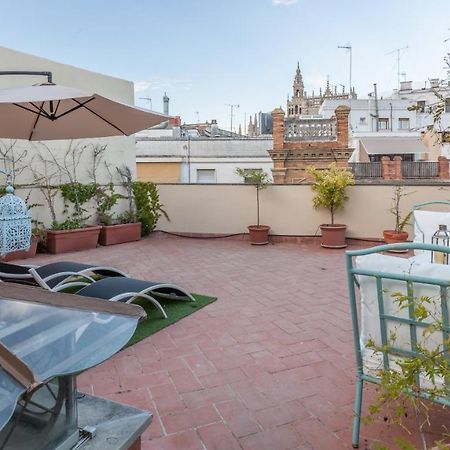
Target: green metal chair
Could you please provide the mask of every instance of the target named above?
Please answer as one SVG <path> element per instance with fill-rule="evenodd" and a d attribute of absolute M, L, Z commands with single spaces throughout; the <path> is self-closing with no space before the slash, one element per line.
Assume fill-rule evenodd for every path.
<path fill-rule="evenodd" d="M 409 298 L 414 298 L 415 284 L 433 286 L 440 294 L 439 308 L 442 319 L 442 339 L 444 343 L 450 334 L 448 290 L 450 286 L 450 279 L 440 279 L 420 276 L 409 273 L 395 273 L 383 272 L 355 267 L 353 258 L 360 256 L 373 254 L 391 250 L 407 250 L 414 249 L 439 252 L 450 253 L 450 248 L 441 246 L 419 243 L 404 243 L 400 244 L 383 245 L 361 250 L 346 251 L 346 260 L 350 306 L 352 322 L 356 361 L 356 398 L 355 396 L 352 442 L 353 448 L 359 448 L 359 439 L 363 389 L 363 382 L 367 382 L 379 384 L 381 380 L 364 368 L 363 351 L 360 334 L 361 326 L 361 319 L 358 313 L 357 291 L 360 287 L 357 276 L 373 277 L 376 284 L 376 300 L 378 308 L 379 329 L 381 338 L 381 344 L 390 349 L 382 356 L 382 368 L 388 371 L 390 367 L 390 355 L 403 358 L 420 356 L 415 350 L 418 337 L 418 330 L 422 330 L 429 326 L 429 322 L 414 319 L 412 307 L 407 308 L 407 317 L 401 317 L 385 312 L 386 291 L 383 286 L 384 282 L 395 280 L 404 286 Z M 410 349 L 406 350 L 390 345 L 387 322 L 400 324 L 409 325 Z M 446 397 L 436 397 L 432 400 L 443 405 L 450 406 L 450 399 Z M 419 390 L 418 395 L 423 398 L 428 398 L 427 393 Z M 448 347 L 444 344 L 444 349 L 448 351 Z"/>

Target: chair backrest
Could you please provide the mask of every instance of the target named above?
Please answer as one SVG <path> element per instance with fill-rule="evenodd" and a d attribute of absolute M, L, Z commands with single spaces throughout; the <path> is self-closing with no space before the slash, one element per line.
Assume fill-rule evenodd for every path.
<path fill-rule="evenodd" d="M 449 316 L 449 308 L 450 266 L 384 255 L 380 252 L 393 249 L 409 249 L 450 253 L 450 248 L 428 244 L 406 243 L 404 244 L 383 245 L 362 250 L 348 251 L 346 255 L 349 295 L 357 369 L 362 379 L 375 382 L 379 381 L 380 369 L 388 370 L 396 368 L 396 361 L 413 357 L 420 357 L 419 345 L 433 350 L 440 346 L 448 353 L 448 341 L 450 333 Z M 430 315 L 422 320 L 416 315 L 415 307 L 424 299 L 430 299 L 430 303 L 423 301 Z M 425 336 L 423 332 L 436 324 L 434 320 L 440 320 L 442 325 L 439 329 Z M 373 343 L 378 348 L 385 349 L 374 358 Z M 395 299 L 400 294 L 405 301 L 401 307 Z M 417 377 L 416 383 L 424 387 L 425 382 Z M 374 360 L 379 367 L 370 366 Z M 358 290 L 360 298 L 360 309 L 358 303 Z M 441 402 L 447 404 L 447 399 Z"/>
<path fill-rule="evenodd" d="M 419 203 L 413 205 L 414 242 L 431 244 L 433 234 L 438 230 L 440 224 L 445 224 L 450 230 L 450 201 L 441 200 L 443 201 L 430 201 Z M 434 207 L 437 205 L 442 206 L 447 211 L 439 211 L 426 209 L 426 207 Z M 421 250 L 416 249 L 415 254 L 423 253 Z"/>

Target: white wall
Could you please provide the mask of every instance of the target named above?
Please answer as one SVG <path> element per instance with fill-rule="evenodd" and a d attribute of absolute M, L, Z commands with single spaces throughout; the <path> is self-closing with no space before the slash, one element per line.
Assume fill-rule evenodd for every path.
<path fill-rule="evenodd" d="M 272 138 L 261 138 L 227 139 L 221 138 L 213 139 L 203 138 L 186 140 L 188 139 L 137 139 L 137 162 L 181 162 L 181 183 L 197 183 L 197 169 L 212 169 L 216 171 L 216 183 L 242 183 L 242 178 L 235 174 L 236 168 L 262 169 L 268 174 L 271 180 L 273 163 L 267 151 L 272 148 Z"/>
<path fill-rule="evenodd" d="M 79 171 L 79 181 L 85 182 L 90 180 L 89 169 L 91 162 L 91 145 L 106 145 L 107 149 L 104 155 L 104 160 L 110 163 L 113 168 L 117 165 L 127 165 L 135 172 L 136 146 L 134 136 L 131 137 L 118 137 L 83 140 L 65 141 L 46 141 L 45 145 L 23 141 L 0 140 L 0 149 L 14 144 L 14 152 L 16 156 L 25 152 L 27 153 L 21 164 L 25 168 L 16 180 L 16 184 L 30 184 L 34 182 L 30 167 L 40 168 L 42 165 L 36 155 L 40 152 L 46 160 L 50 157 L 49 150 L 60 159 L 71 144 L 86 148 L 80 160 Z M 112 77 L 49 60 L 2 47 L 0 47 L 1 70 L 18 70 L 49 71 L 53 72 L 53 82 L 57 84 L 74 87 L 93 93 L 98 93 L 107 97 L 130 105 L 134 105 L 134 90 L 132 82 Z M 4 88 L 30 85 L 47 81 L 46 77 L 24 76 L 0 76 L 0 88 Z M 110 180 L 103 163 L 98 171 L 100 183 Z M 5 167 L 4 161 L 0 160 L 0 169 Z M 3 179 L 0 175 L 0 184 L 3 184 Z M 62 177 L 61 182 L 68 181 Z"/>
<path fill-rule="evenodd" d="M 259 157 L 268 157 L 267 151 L 272 148 L 272 138 L 250 138 L 238 139 L 220 138 L 210 139 L 206 138 L 192 139 L 169 138 L 165 139 L 145 139 L 137 137 L 137 157 L 143 157 L 180 156 L 185 158 L 189 152 L 192 157 L 240 157 L 250 156 Z"/>
<path fill-rule="evenodd" d="M 270 181 L 272 181 L 272 170 L 273 164 L 271 158 L 254 158 L 252 161 L 247 158 L 216 159 L 210 158 L 203 160 L 197 158 L 190 163 L 191 183 L 197 183 L 197 169 L 214 169 L 216 172 L 216 183 L 222 183 L 226 184 L 231 183 L 243 183 L 243 179 L 235 173 L 237 168 L 252 169 L 261 169 L 268 174 Z M 181 183 L 189 183 L 188 174 L 188 166 L 187 162 L 183 162 L 181 166 Z"/>
<path fill-rule="evenodd" d="M 158 185 L 160 197 L 171 220 L 169 222 L 162 218 L 158 225 L 158 229 L 173 232 L 222 234 L 247 232 L 247 226 L 256 223 L 256 204 L 255 187 L 248 185 L 177 185 Z M 277 235 L 291 235 L 295 236 L 320 234 L 319 225 L 323 223 L 329 223 L 330 217 L 326 210 L 313 208 L 313 193 L 310 185 L 272 185 L 261 192 L 260 199 L 261 223 L 271 226 L 271 233 Z M 382 239 L 383 230 L 395 227 L 395 218 L 389 211 L 391 207 L 394 185 L 355 185 L 348 189 L 349 199 L 342 210 L 336 213 L 336 222 L 346 224 L 349 237 Z M 413 185 L 405 188 L 410 195 L 403 198 L 401 205 L 402 216 L 406 215 L 415 203 L 431 200 L 449 200 L 450 195 L 448 190 L 439 185 L 425 186 Z M 449 211 L 449 207 L 441 206 L 439 210 Z M 411 233 L 412 227 L 408 226 L 407 231 Z"/>
<path fill-rule="evenodd" d="M 334 115 L 334 112 L 337 106 L 344 104 L 351 107 L 350 120 L 352 133 L 363 133 L 376 132 L 376 119 L 371 116 L 375 114 L 375 103 L 374 99 L 331 100 L 325 100 L 321 107 L 320 112 L 325 118 L 329 118 Z M 416 104 L 415 100 L 389 99 L 378 99 L 378 111 L 379 117 L 389 119 L 389 126 L 388 130 L 379 130 L 389 132 L 391 123 L 392 123 L 392 132 L 401 132 L 406 133 L 410 130 L 399 129 L 399 118 L 408 118 L 410 125 L 409 129 L 416 129 L 418 126 L 417 113 L 414 111 L 408 111 L 408 107 Z M 362 117 L 365 120 L 361 121 Z"/>

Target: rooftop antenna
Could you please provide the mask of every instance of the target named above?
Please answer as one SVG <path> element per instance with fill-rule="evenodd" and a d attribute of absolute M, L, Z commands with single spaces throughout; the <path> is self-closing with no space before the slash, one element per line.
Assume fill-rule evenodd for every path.
<path fill-rule="evenodd" d="M 226 104 L 226 106 L 230 107 L 230 137 L 232 137 L 233 129 L 233 110 L 234 108 L 238 108 L 241 106 L 238 104 Z"/>
<path fill-rule="evenodd" d="M 395 49 L 385 54 L 387 55 L 394 54 L 392 53 L 397 53 L 397 75 L 398 89 L 400 89 L 400 74 L 401 76 L 400 68 L 400 64 L 401 52 L 406 50 L 410 47 L 409 46 L 405 46 L 405 47 Z"/>
<path fill-rule="evenodd" d="M 401 74 L 401 75 L 403 79 L 402 81 L 406 81 L 406 73 L 404 70 Z"/>
<path fill-rule="evenodd" d="M 352 45 L 349 43 L 347 43 L 347 44 L 336 47 L 338 48 L 347 50 L 349 54 L 349 91 L 350 97 L 352 94 Z"/>
<path fill-rule="evenodd" d="M 195 111 L 195 113 L 197 117 L 197 124 L 201 123 L 200 122 L 199 117 L 199 111 Z"/>
<path fill-rule="evenodd" d="M 148 96 L 146 97 L 140 97 L 140 99 L 148 101 L 150 104 L 150 110 L 153 110 L 152 105 L 152 98 Z"/>

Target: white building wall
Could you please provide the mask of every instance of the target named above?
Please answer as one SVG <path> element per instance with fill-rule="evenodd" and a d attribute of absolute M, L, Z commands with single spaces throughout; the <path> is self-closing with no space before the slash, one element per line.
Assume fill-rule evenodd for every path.
<path fill-rule="evenodd" d="M 4 47 L 0 47 L 1 70 L 15 70 L 48 71 L 53 72 L 53 83 L 77 88 L 90 92 L 99 94 L 123 103 L 134 105 L 134 87 L 132 82 L 97 73 L 13 50 Z M 91 180 L 90 169 L 92 162 L 92 145 L 106 145 L 107 149 L 104 155 L 104 161 L 109 163 L 115 173 L 115 166 L 128 166 L 135 173 L 136 146 L 134 137 L 119 137 L 83 140 L 73 140 L 71 146 L 78 145 L 85 148 L 83 152 L 77 172 L 79 181 L 86 182 Z M 70 141 L 45 141 L 45 145 L 23 141 L 0 140 L 0 147 L 10 146 L 12 143 L 16 156 L 26 150 L 27 154 L 21 164 L 26 167 L 17 177 L 16 184 L 34 184 L 33 174 L 28 167 L 42 164 L 36 156 L 40 152 L 46 159 L 50 158 L 49 151 L 60 160 L 63 155 L 70 145 Z M 0 88 L 16 87 L 46 82 L 46 77 L 24 76 L 0 76 Z M 109 182 L 109 175 L 103 163 L 98 168 L 99 182 Z M 58 182 L 67 182 L 66 178 L 62 176 Z M 4 163 L 0 159 L 0 168 L 4 168 Z M 0 176 L 0 185 L 2 180 Z"/>
<path fill-rule="evenodd" d="M 392 96 L 395 99 L 405 99 L 412 102 L 416 105 L 419 102 L 425 102 L 425 112 L 416 112 L 418 125 L 420 127 L 432 126 L 434 122 L 433 114 L 429 110 L 429 108 L 435 106 L 440 100 L 435 91 L 424 88 L 422 89 L 400 90 L 402 91 L 395 90 Z M 441 117 L 440 127 L 444 130 L 450 128 L 450 111 L 444 111 Z M 444 98 L 450 98 L 450 87 L 441 85 L 441 86 L 435 90 Z"/>
<path fill-rule="evenodd" d="M 376 118 L 372 116 L 376 115 L 375 100 L 371 98 L 367 99 L 337 100 L 327 100 L 323 103 L 319 112 L 326 118 L 332 117 L 337 106 L 344 104 L 351 108 L 350 117 L 350 126 L 353 133 L 371 133 L 376 132 Z M 404 133 L 411 130 L 415 130 L 421 126 L 418 121 L 418 114 L 414 111 L 409 111 L 408 107 L 413 106 L 417 103 L 413 100 L 405 99 L 378 99 L 378 115 L 380 119 L 388 119 L 389 125 L 387 130 L 379 130 L 383 132 L 400 132 Z M 399 118 L 405 119 L 409 119 L 409 128 L 405 129 L 399 128 Z"/>
<path fill-rule="evenodd" d="M 209 139 L 141 139 L 137 141 L 137 162 L 181 162 L 181 183 L 197 183 L 198 177 L 198 170 L 215 170 L 215 183 L 243 183 L 242 177 L 237 176 L 235 172 L 237 168 L 258 169 L 264 170 L 271 180 L 273 163 L 267 151 L 272 148 L 272 138 L 240 139 Z"/>
<path fill-rule="evenodd" d="M 190 164 L 191 183 L 198 183 L 198 170 L 215 170 L 215 182 L 219 184 L 239 183 L 243 183 L 243 179 L 235 173 L 237 168 L 252 169 L 260 169 L 268 174 L 270 181 L 272 181 L 272 172 L 271 170 L 273 166 L 271 158 L 254 158 L 250 160 L 247 158 L 229 158 L 205 159 L 195 158 Z M 184 183 L 189 183 L 188 175 L 189 171 L 187 162 L 183 162 L 181 171 L 182 181 Z"/>

